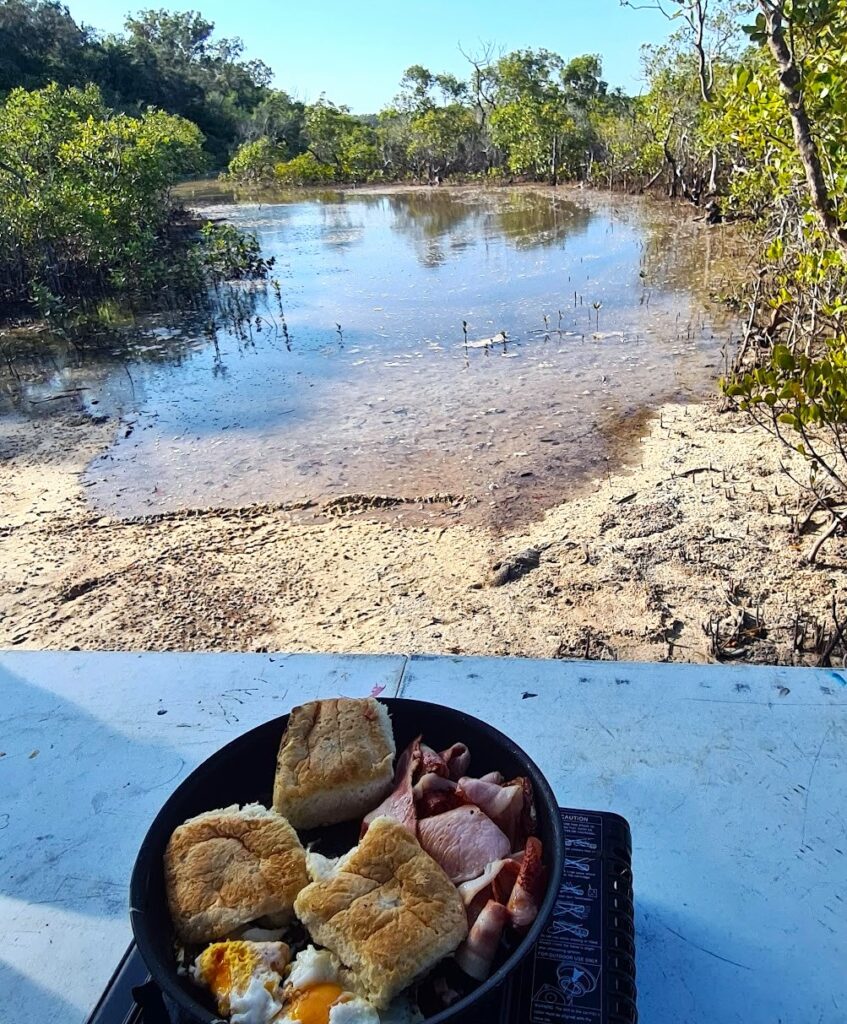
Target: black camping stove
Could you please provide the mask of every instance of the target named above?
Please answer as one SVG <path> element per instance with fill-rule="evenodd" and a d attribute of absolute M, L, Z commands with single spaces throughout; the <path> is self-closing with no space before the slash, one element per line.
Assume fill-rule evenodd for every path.
<path fill-rule="evenodd" d="M 552 918 L 532 952 L 512 978 L 485 1003 L 462 1015 L 461 1024 L 637 1024 L 634 947 L 634 922 L 630 828 L 624 819 L 614 814 L 560 809 L 565 830 L 566 860 L 558 898 Z M 195 1024 L 194 1020 L 172 1006 L 154 982 L 133 943 L 127 952 L 87 1024 Z"/>

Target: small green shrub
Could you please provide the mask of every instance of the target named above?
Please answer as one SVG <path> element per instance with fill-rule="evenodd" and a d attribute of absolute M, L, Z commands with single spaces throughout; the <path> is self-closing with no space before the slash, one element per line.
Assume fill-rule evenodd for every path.
<path fill-rule="evenodd" d="M 286 150 L 284 145 L 274 145 L 266 136 L 254 141 L 242 144 L 229 163 L 225 177 L 235 182 L 247 184 L 263 184 L 273 181 L 276 167 L 286 159 Z"/>
<path fill-rule="evenodd" d="M 335 181 L 336 177 L 333 167 L 319 161 L 311 152 L 306 152 L 286 162 L 277 164 L 275 171 L 275 176 L 277 183 L 285 185 L 312 185 L 329 184 Z"/>

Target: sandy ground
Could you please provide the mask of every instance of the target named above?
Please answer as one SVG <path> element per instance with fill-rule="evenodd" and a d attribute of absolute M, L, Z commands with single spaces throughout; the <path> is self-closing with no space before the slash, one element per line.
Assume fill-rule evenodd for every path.
<path fill-rule="evenodd" d="M 0 647 L 35 648 L 415 652 L 696 661 L 715 659 L 815 664 L 833 631 L 832 600 L 844 596 L 847 541 L 830 541 L 816 567 L 805 566 L 801 558 L 822 522 L 800 539 L 791 534 L 791 514 L 798 507 L 794 487 L 778 472 L 780 451 L 739 416 L 720 414 L 715 404 L 661 409 L 633 453 L 633 464 L 549 511 L 543 519 L 503 537 L 438 514 L 430 527 L 407 527 L 350 513 L 324 523 L 298 523 L 289 512 L 269 506 L 177 513 L 130 522 L 101 517 L 87 507 L 82 470 L 109 446 L 115 427 L 70 414 L 34 422 L 0 421 Z M 513 580 L 491 568 L 531 546 L 540 549 L 539 564 Z"/>

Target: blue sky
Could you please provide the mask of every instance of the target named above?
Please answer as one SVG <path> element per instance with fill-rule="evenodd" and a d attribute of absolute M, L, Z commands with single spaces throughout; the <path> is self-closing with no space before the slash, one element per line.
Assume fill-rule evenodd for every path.
<path fill-rule="evenodd" d="M 631 92 L 639 91 L 639 46 L 666 38 L 670 25 L 657 11 L 622 8 L 618 0 L 560 0 L 556 3 L 525 0 L 426 0 L 403 4 L 400 0 L 301 0 L 291 3 L 268 0 L 208 0 L 173 4 L 160 0 L 66 0 L 75 19 L 107 32 L 120 31 L 126 12 L 148 7 L 178 10 L 197 9 L 216 24 L 218 34 L 243 38 L 248 56 L 261 58 L 276 71 L 276 85 L 308 103 L 324 92 L 332 101 L 349 104 L 355 113 L 375 112 L 394 96 L 403 70 L 415 62 L 435 71 L 450 71 L 463 76 L 467 68 L 458 44 L 471 51 L 489 41 L 506 50 L 543 46 L 567 57 L 596 51 L 603 56 L 606 80 Z"/>

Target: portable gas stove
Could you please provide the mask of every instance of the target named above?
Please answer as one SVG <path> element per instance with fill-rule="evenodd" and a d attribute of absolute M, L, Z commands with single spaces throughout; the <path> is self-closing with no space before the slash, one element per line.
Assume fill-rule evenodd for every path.
<path fill-rule="evenodd" d="M 557 902 L 551 920 L 532 952 L 511 979 L 484 1004 L 462 1017 L 462 1024 L 637 1024 L 631 843 L 629 823 L 616 814 L 560 808 L 566 840 L 566 859 Z M 134 944 L 130 946 L 87 1024 L 195 1024 L 169 1002 L 151 978 Z"/>

